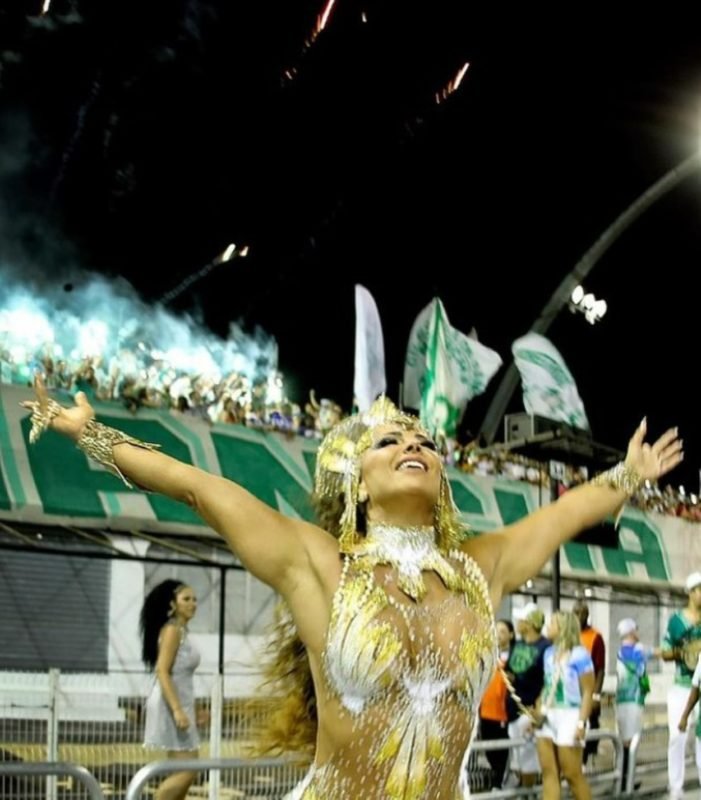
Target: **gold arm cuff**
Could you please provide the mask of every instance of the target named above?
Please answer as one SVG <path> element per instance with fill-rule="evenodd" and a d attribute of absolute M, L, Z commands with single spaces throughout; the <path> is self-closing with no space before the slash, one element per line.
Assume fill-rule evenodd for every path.
<path fill-rule="evenodd" d="M 46 430 L 48 430 L 53 420 L 61 411 L 61 407 L 54 399 L 48 399 L 43 408 L 39 401 L 34 401 L 32 405 L 31 423 L 31 427 L 29 435 L 29 440 L 31 444 L 36 443 Z"/>
<path fill-rule="evenodd" d="M 592 479 L 591 484 L 597 486 L 605 486 L 618 491 L 622 491 L 630 497 L 636 494 L 644 484 L 644 479 L 633 469 L 629 467 L 623 462 L 620 462 L 612 468 L 596 476 Z"/>
<path fill-rule="evenodd" d="M 87 422 L 77 443 L 78 447 L 94 460 L 100 463 L 115 475 L 121 478 L 128 487 L 134 487 L 117 466 L 114 457 L 113 448 L 117 445 L 124 443 L 152 451 L 157 450 L 161 445 L 140 441 L 118 430 L 91 419 Z"/>

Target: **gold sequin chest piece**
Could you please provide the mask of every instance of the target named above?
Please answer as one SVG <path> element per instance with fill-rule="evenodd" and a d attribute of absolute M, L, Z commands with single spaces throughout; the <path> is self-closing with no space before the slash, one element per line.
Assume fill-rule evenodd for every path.
<path fill-rule="evenodd" d="M 360 796 L 372 800 L 455 800 L 464 796 L 460 783 L 463 762 L 474 728 L 479 701 L 496 663 L 495 623 L 486 581 L 476 562 L 459 550 L 443 553 L 435 546 L 433 529 L 375 526 L 368 531 L 367 539 L 344 558 L 341 579 L 334 598 L 323 663 L 327 691 L 338 703 L 343 717 L 351 727 L 349 742 L 322 767 L 313 767 L 303 785 L 290 795 L 289 800 L 337 800 Z"/>

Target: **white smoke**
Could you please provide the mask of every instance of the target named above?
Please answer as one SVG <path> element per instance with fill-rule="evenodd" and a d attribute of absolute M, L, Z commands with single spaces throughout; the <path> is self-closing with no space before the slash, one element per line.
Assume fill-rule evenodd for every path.
<path fill-rule="evenodd" d="M 122 279 L 113 280 L 93 273 L 82 273 L 74 288 L 70 284 L 50 283 L 44 278 L 30 277 L 0 264 L 0 347 L 6 360 L 16 363 L 23 361 L 37 367 L 45 355 L 75 367 L 86 358 L 99 359 L 111 369 L 119 369 L 121 376 L 142 374 L 155 360 L 179 373 L 204 376 L 216 381 L 232 372 L 244 374 L 252 381 L 264 379 L 277 368 L 278 349 L 274 339 L 258 328 L 253 335 L 247 334 L 233 322 L 226 339 L 217 336 L 189 315 L 176 316 L 160 305 L 148 306 L 128 282 Z"/>
<path fill-rule="evenodd" d="M 275 339 L 258 328 L 250 335 L 233 322 L 225 339 L 216 335 L 190 315 L 174 315 L 161 304 L 147 304 L 126 280 L 109 278 L 74 267 L 79 260 L 57 228 L 43 197 L 36 197 L 28 188 L 33 162 L 42 160 L 44 152 L 27 115 L 4 110 L 0 112 L 0 369 L 24 378 L 47 357 L 66 361 L 71 372 L 87 358 L 100 362 L 102 372 L 144 380 L 156 373 L 199 375 L 216 382 L 233 371 L 246 376 L 252 382 L 264 381 L 277 369 L 278 351 Z"/>

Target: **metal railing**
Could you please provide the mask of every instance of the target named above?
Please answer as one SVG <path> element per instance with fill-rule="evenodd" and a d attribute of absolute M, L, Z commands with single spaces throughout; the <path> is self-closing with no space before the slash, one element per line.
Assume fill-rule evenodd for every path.
<path fill-rule="evenodd" d="M 212 770 L 218 773 L 225 770 L 247 771 L 251 773 L 251 783 L 261 776 L 270 787 L 270 777 L 279 777 L 274 774 L 290 770 L 290 777 L 293 784 L 299 781 L 304 773 L 291 762 L 283 759 L 190 759 L 157 761 L 144 766 L 136 774 L 128 785 L 125 800 L 137 800 L 141 798 L 144 787 L 155 777 L 184 771 L 199 772 Z M 255 787 L 246 787 L 243 781 L 239 780 L 236 787 L 242 789 Z M 291 785 L 278 789 L 281 793 L 293 787 Z M 272 794 L 278 787 L 272 786 Z"/>
<path fill-rule="evenodd" d="M 86 767 L 110 796 L 121 797 L 136 771 L 150 760 L 167 757 L 165 752 L 150 751 L 143 748 L 144 722 L 144 691 L 154 678 L 146 672 L 130 672 L 106 674 L 86 673 L 60 673 L 57 669 L 46 672 L 32 671 L 0 671 L 0 763 L 75 763 Z M 222 676 L 200 671 L 195 684 L 198 709 L 208 713 L 211 724 L 200 729 L 201 753 L 204 757 L 242 757 L 246 745 L 255 737 L 253 732 L 269 712 L 272 704 L 246 698 L 224 697 Z M 59 789 L 55 775 L 44 780 L 25 778 L 23 792 L 14 794 L 19 800 L 59 800 Z M 210 787 L 208 800 L 217 800 L 219 794 L 215 779 Z M 6 790 L 0 779 L 0 799 Z"/>
<path fill-rule="evenodd" d="M 652 769 L 659 768 L 667 763 L 667 756 L 666 741 L 664 748 L 660 747 L 657 751 L 657 759 L 652 763 L 648 762 L 643 766 L 638 767 L 638 761 L 640 748 L 643 741 L 643 731 L 634 734 L 629 747 L 629 754 L 627 774 L 625 777 L 625 792 L 631 795 L 635 782 L 636 772 L 636 768 L 648 771 Z M 665 734 L 668 739 L 668 726 L 664 725 L 657 725 L 650 729 L 644 732 L 651 735 L 658 734 Z"/>
<path fill-rule="evenodd" d="M 633 794 L 636 781 L 643 775 L 662 770 L 667 773 L 669 730 L 668 725 L 660 725 L 647 726 L 640 733 L 636 733 L 631 741 L 627 773 L 624 777 L 624 793 L 628 795 Z M 687 749 L 685 757 L 686 767 L 692 767 L 695 763 L 695 756 Z M 688 739 L 693 740 L 693 730 Z"/>
<path fill-rule="evenodd" d="M 261 759 L 257 760 L 241 759 L 193 759 L 189 760 L 170 760 L 155 762 L 145 766 L 135 775 L 128 787 L 125 800 L 140 800 L 142 791 L 148 782 L 157 776 L 183 771 L 229 770 L 278 771 L 291 766 L 290 762 L 279 759 Z M 613 731 L 600 730 L 589 733 L 587 737 L 589 741 L 610 741 L 612 746 L 613 768 L 597 773 L 590 771 L 586 774 L 589 785 L 607 784 L 614 794 L 620 794 L 623 777 L 622 772 L 622 743 Z M 510 798 L 539 797 L 542 791 L 541 785 L 528 788 L 520 787 L 501 789 L 493 789 L 483 792 L 471 792 L 472 800 L 506 800 Z M 478 741 L 474 743 L 471 753 L 472 770 L 468 764 L 468 777 L 474 769 L 474 764 L 480 753 L 502 749 L 510 750 L 525 745 L 526 741 L 522 739 L 504 739 L 489 741 Z M 244 782 L 239 779 L 235 782 L 237 787 L 242 787 Z"/>
<path fill-rule="evenodd" d="M 156 777 L 183 771 L 201 772 L 214 771 L 219 776 L 222 771 L 229 770 L 237 774 L 234 784 L 238 790 L 260 790 L 267 787 L 266 796 L 277 796 L 287 791 L 302 778 L 304 769 L 285 759 L 229 759 L 214 758 L 210 759 L 166 760 L 151 763 L 141 768 L 131 780 L 126 791 L 125 800 L 141 800 L 143 788 Z M 0 776 L 17 777 L 47 777 L 68 776 L 74 778 L 86 788 L 91 800 L 104 800 L 103 792 L 96 778 L 86 768 L 70 763 L 47 762 L 43 763 L 0 763 Z M 626 793 L 631 793 L 636 774 L 653 770 L 666 765 L 666 750 L 651 740 L 666 737 L 667 726 L 654 726 L 644 731 L 644 737 L 636 736 L 631 744 L 628 774 L 626 778 Z M 587 740 L 610 741 L 612 748 L 612 768 L 596 773 L 590 767 L 585 771 L 590 785 L 608 784 L 612 793 L 618 796 L 622 790 L 622 742 L 613 731 L 600 730 L 588 733 Z M 510 751 L 527 743 L 525 739 L 504 739 L 489 741 L 476 741 L 472 747 L 468 775 L 473 786 L 480 755 L 490 751 L 505 749 Z M 541 786 L 509 788 L 472 792 L 473 800 L 507 800 L 511 798 L 539 797 L 543 791 Z M 653 758 L 638 764 L 642 741 L 648 746 L 652 745 Z"/>
<path fill-rule="evenodd" d="M 47 776 L 53 778 L 60 776 L 68 776 L 80 782 L 88 792 L 91 800 L 105 800 L 101 787 L 96 778 L 85 768 L 71 763 L 55 762 L 33 763 L 8 763 L 0 762 L 0 776 L 17 777 Z M 10 789 L 7 793 L 3 790 L 2 796 L 8 798 L 12 796 Z"/>
<path fill-rule="evenodd" d="M 144 691 L 153 677 L 144 672 L 82 673 L 60 673 L 57 669 L 46 672 L 0 671 L 0 764 L 66 763 L 83 765 L 97 778 L 106 794 L 121 798 L 137 770 L 152 758 L 165 758 L 166 754 L 146 751 L 143 746 Z M 259 729 L 278 705 L 275 697 L 239 697 L 225 692 L 228 677 L 198 672 L 195 690 L 199 708 L 210 711 L 210 728 L 201 730 L 201 755 L 205 758 L 245 759 Z M 666 725 L 647 725 L 633 750 L 629 774 L 622 779 L 628 792 L 641 776 L 666 771 L 667 729 Z M 504 748 L 510 753 L 515 744 L 508 739 L 494 742 L 475 741 L 467 767 L 467 776 L 473 795 L 482 796 L 496 784 L 485 756 L 486 751 Z M 59 790 L 56 775 L 48 775 L 45 780 L 25 778 L 25 793 L 14 793 L 23 800 L 58 800 Z M 620 755 L 613 760 L 613 749 L 608 743 L 602 747 L 604 753 L 585 769 L 588 779 L 597 783 L 610 779 L 612 768 L 620 768 Z M 232 776 L 216 770 L 208 781 L 206 800 L 219 800 L 219 781 L 251 783 L 243 770 Z M 604 767 L 606 779 L 596 774 Z M 287 785 L 289 776 L 285 774 L 280 781 Z M 0 780 L 0 798 L 5 788 Z M 519 794 L 525 796 L 528 792 L 522 787 Z M 259 789 L 265 781 L 261 778 L 257 784 Z"/>
<path fill-rule="evenodd" d="M 588 733 L 586 737 L 586 741 L 610 741 L 613 748 L 612 768 L 597 773 L 590 767 L 584 770 L 589 785 L 610 784 L 613 794 L 620 794 L 624 778 L 622 770 L 623 750 L 622 742 L 614 731 L 602 730 L 595 730 Z M 542 792 L 542 787 L 538 785 L 532 787 L 492 788 L 482 792 L 471 791 L 471 800 L 505 800 L 513 798 L 539 797 Z M 509 755 L 513 749 L 527 744 L 526 739 L 499 739 L 487 741 L 475 741 L 471 749 L 471 758 L 468 767 L 468 779 L 474 767 L 474 759 L 478 758 L 480 753 L 503 749 L 509 750 Z M 474 785 L 475 781 L 470 779 L 470 784 Z"/>

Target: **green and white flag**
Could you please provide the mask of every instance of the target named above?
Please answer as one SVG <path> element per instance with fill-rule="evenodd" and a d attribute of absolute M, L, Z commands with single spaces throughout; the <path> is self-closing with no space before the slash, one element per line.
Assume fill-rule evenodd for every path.
<path fill-rule="evenodd" d="M 583 430 L 590 429 L 587 417 L 573 377 L 559 352 L 549 340 L 539 334 L 531 332 L 512 343 L 512 349 L 516 366 L 521 374 L 524 406 L 527 412 L 565 423 Z"/>
<path fill-rule="evenodd" d="M 485 391 L 489 381 L 503 363 L 497 353 L 452 327 L 440 299 L 435 299 L 418 314 L 411 331 L 406 356 L 404 376 L 403 401 L 406 406 L 420 409 L 421 420 L 432 435 L 454 437 L 460 420 L 469 401 Z"/>
<path fill-rule="evenodd" d="M 359 412 L 367 411 L 378 396 L 386 391 L 385 365 L 383 336 L 379 313 L 373 297 L 365 287 L 356 283 L 355 290 L 356 321 L 354 392 L 354 396 Z"/>

